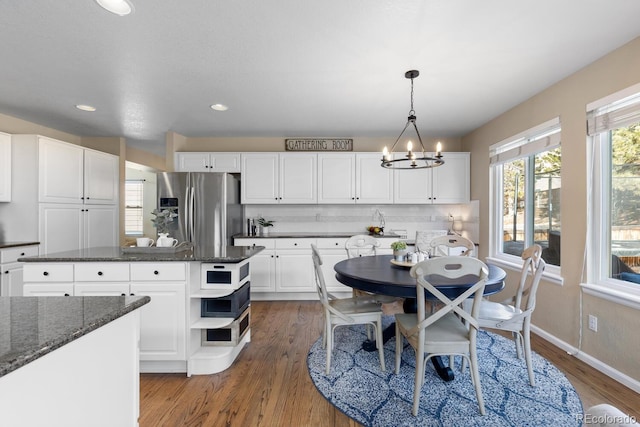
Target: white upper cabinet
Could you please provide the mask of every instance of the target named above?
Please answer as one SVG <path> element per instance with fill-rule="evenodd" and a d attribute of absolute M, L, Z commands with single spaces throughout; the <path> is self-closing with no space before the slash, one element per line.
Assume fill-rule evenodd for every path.
<path fill-rule="evenodd" d="M 11 202 L 11 173 L 12 169 L 11 150 L 12 144 L 10 135 L 5 133 L 0 132 L 0 202 Z"/>
<path fill-rule="evenodd" d="M 393 175 L 392 171 L 381 167 L 381 155 L 377 153 L 319 153 L 318 158 L 318 203 L 329 204 L 340 204 L 369 203 L 373 204 L 388 203 L 393 203 Z"/>
<path fill-rule="evenodd" d="M 180 152 L 175 154 L 175 170 L 182 172 L 224 172 L 237 173 L 241 172 L 241 158 L 240 153 L 230 153 L 216 152 L 212 153 L 206 152 Z"/>
<path fill-rule="evenodd" d="M 113 204 L 117 202 L 118 198 L 119 176 L 119 158 L 109 154 L 86 149 L 84 151 L 84 202 L 92 204 Z"/>
<path fill-rule="evenodd" d="M 116 204 L 118 199 L 119 179 L 119 160 L 117 156 L 89 149 L 44 137 L 38 137 L 39 179 L 39 201 L 50 203 Z"/>
<path fill-rule="evenodd" d="M 317 158 L 315 153 L 248 153 L 242 155 L 242 180 L 241 203 L 246 204 L 308 204 L 317 202 Z"/>
<path fill-rule="evenodd" d="M 41 202 L 62 203 L 82 203 L 84 190 L 83 183 L 83 172 L 84 156 L 82 147 L 38 136 L 39 154 L 39 198 Z"/>
<path fill-rule="evenodd" d="M 434 168 L 410 170 L 394 170 L 394 204 L 445 204 L 468 203 L 470 199 L 470 154 L 465 152 L 443 153 L 444 165 Z"/>

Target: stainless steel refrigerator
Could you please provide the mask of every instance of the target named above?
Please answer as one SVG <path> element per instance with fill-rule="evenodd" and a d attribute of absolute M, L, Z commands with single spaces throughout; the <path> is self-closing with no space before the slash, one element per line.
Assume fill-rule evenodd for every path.
<path fill-rule="evenodd" d="M 243 222 L 244 210 L 240 202 L 240 182 L 239 175 L 223 173 L 179 172 L 157 173 L 157 184 L 158 210 L 169 209 L 178 215 L 169 226 L 170 236 L 181 242 L 190 242 L 196 247 L 205 247 L 222 248 L 228 245 L 233 245 L 232 236 L 243 231 Z"/>

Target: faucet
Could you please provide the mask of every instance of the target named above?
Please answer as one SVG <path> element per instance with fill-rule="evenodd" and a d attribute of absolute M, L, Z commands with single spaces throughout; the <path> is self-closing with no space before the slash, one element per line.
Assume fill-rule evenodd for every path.
<path fill-rule="evenodd" d="M 383 229 L 385 226 L 385 221 L 384 214 L 378 209 L 376 209 L 374 213 L 374 220 L 376 217 L 379 221 L 379 227 Z"/>

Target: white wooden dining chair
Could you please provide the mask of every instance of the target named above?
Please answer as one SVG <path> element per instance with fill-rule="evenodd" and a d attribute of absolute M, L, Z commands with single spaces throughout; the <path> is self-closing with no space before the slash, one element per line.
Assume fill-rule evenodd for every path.
<path fill-rule="evenodd" d="M 317 292 L 324 311 L 323 345 L 326 350 L 326 375 L 330 372 L 331 355 L 334 347 L 334 331 L 337 326 L 348 326 L 360 324 L 373 326 L 375 332 L 375 336 L 380 360 L 381 370 L 385 372 L 385 367 L 382 330 L 382 312 L 380 304 L 367 297 L 337 298 L 329 293 L 327 291 L 322 270 L 322 259 L 316 246 L 311 244 L 313 262 L 314 266 Z"/>
<path fill-rule="evenodd" d="M 470 256 L 475 248 L 475 244 L 470 240 L 464 237 L 456 235 L 447 235 L 443 236 L 439 236 L 432 239 L 430 244 L 432 249 L 432 256 L 446 256 L 450 255 L 450 250 L 456 248 L 463 248 L 463 251 L 459 254 L 465 256 Z"/>
<path fill-rule="evenodd" d="M 480 303 L 488 275 L 488 267 L 482 262 L 475 258 L 455 256 L 434 258 L 420 262 L 411 268 L 410 273 L 416 280 L 417 314 L 402 313 L 396 315 L 396 340 L 395 373 L 399 373 L 404 336 L 414 350 L 416 355 L 415 370 L 415 381 L 412 412 L 415 417 L 419 408 L 421 388 L 424 382 L 425 367 L 428 360 L 435 356 L 447 356 L 459 355 L 469 362 L 472 381 L 474 385 L 480 413 L 484 416 L 485 410 L 478 368 L 476 341 L 479 325 L 477 319 L 480 307 Z M 474 283 L 455 299 L 451 299 L 444 294 L 433 283 L 461 283 Z M 442 304 L 437 310 L 428 315 L 425 302 L 425 291 L 437 298 Z M 474 301 L 470 313 L 464 310 L 461 303 L 472 296 Z"/>
<path fill-rule="evenodd" d="M 377 255 L 377 251 L 380 246 L 380 240 L 370 235 L 353 235 L 345 243 L 345 248 L 348 258 L 352 258 L 366 256 L 373 256 Z M 368 296 L 377 302 L 385 304 L 392 303 L 401 299 L 399 298 L 390 296 L 373 294 L 353 288 L 352 295 L 356 297 Z M 370 333 L 368 330 L 368 338 L 371 339 Z"/>
<path fill-rule="evenodd" d="M 546 265 L 545 261 L 541 258 L 542 250 L 541 245 L 535 244 L 524 250 L 522 254 L 523 264 L 521 271 L 519 284 L 516 293 L 513 297 L 502 302 L 494 302 L 487 300 L 482 301 L 479 314 L 479 323 L 482 328 L 495 329 L 512 332 L 514 339 L 518 358 L 522 357 L 522 350 L 524 346 L 524 354 L 527 367 L 530 385 L 535 387 L 535 380 L 531 357 L 530 331 L 531 319 L 536 303 L 536 295 L 540 280 Z"/>
<path fill-rule="evenodd" d="M 431 243 L 432 240 L 437 237 L 443 236 L 447 234 L 447 230 L 417 230 L 415 238 L 415 247 L 417 252 L 428 253 L 430 254 L 432 250 Z"/>

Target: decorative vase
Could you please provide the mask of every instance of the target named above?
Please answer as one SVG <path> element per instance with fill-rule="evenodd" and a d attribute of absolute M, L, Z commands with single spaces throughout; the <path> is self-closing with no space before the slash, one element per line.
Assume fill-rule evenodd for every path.
<path fill-rule="evenodd" d="M 265 236 L 269 235 L 269 228 L 271 227 L 266 227 L 262 226 L 261 229 L 261 233 L 264 237 Z"/>
<path fill-rule="evenodd" d="M 405 261 L 405 257 L 407 253 L 407 249 L 404 249 L 400 250 L 394 250 L 393 253 L 395 261 L 399 262 L 403 262 Z"/>

